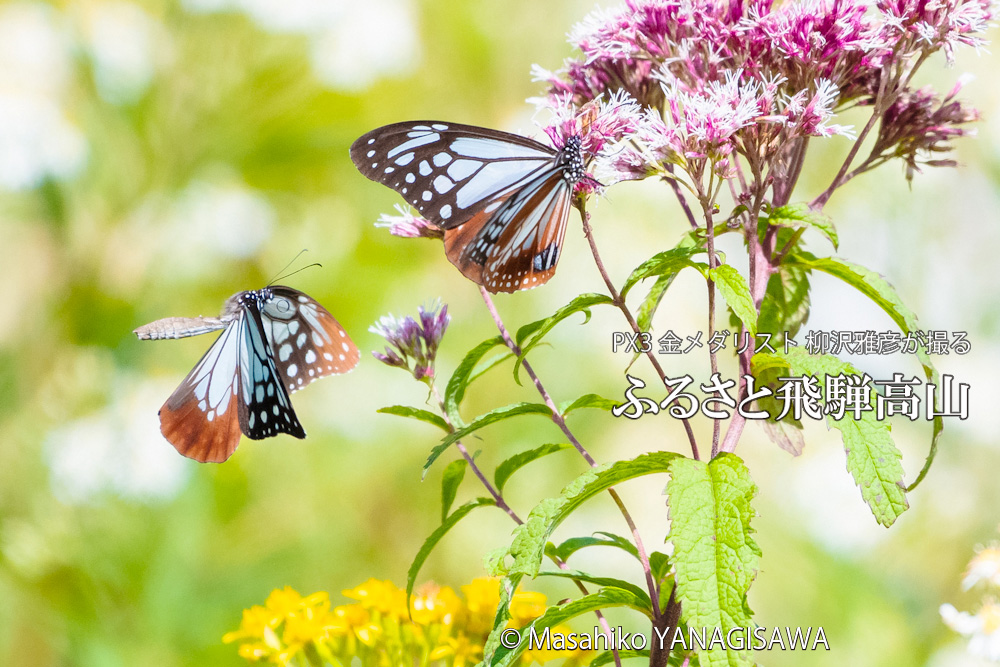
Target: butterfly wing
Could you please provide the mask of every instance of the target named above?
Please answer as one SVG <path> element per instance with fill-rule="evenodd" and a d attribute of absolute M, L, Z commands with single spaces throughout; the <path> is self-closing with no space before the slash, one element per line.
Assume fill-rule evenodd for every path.
<path fill-rule="evenodd" d="M 164 404 L 159 412 L 162 434 L 182 455 L 203 462 L 222 462 L 230 457 L 238 445 L 241 433 L 238 415 L 240 386 L 239 363 L 243 318 L 237 317 L 231 321 L 219 337 Z"/>
<path fill-rule="evenodd" d="M 514 193 L 508 195 L 497 205 L 479 212 L 459 228 L 446 230 L 444 240 L 447 257 L 467 277 L 491 292 L 509 292 L 536 287 L 546 283 L 554 274 L 561 251 L 571 206 L 572 186 L 563 176 L 560 168 L 552 167 Z"/>
<path fill-rule="evenodd" d="M 456 227 L 466 222 L 483 210 L 501 203 L 507 196 L 528 184 L 552 167 L 557 152 L 548 146 L 522 136 L 479 127 L 433 121 L 413 121 L 384 126 L 362 136 L 351 147 L 350 156 L 362 174 L 397 191 L 426 218 L 445 229 Z"/>
<path fill-rule="evenodd" d="M 276 358 L 276 366 L 287 387 L 293 392 L 324 376 L 348 372 L 356 366 L 360 358 L 359 351 L 344 329 L 323 306 L 304 293 L 285 286 L 270 287 L 271 298 L 265 302 L 262 313 L 268 340 Z"/>
<path fill-rule="evenodd" d="M 238 410 L 240 427 L 247 437 L 258 440 L 284 432 L 302 439 L 306 435 L 293 409 L 288 391 L 276 368 L 273 352 L 265 330 L 264 320 L 255 299 L 245 301 L 243 319 L 245 323 L 240 350 L 241 399 Z"/>

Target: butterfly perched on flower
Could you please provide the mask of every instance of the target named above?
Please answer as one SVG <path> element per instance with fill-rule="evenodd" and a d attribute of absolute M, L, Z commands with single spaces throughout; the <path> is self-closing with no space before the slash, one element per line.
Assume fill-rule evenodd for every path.
<path fill-rule="evenodd" d="M 222 333 L 159 411 L 162 435 L 183 455 L 202 462 L 222 462 L 229 458 L 238 446 L 241 433 L 254 440 L 285 433 L 302 439 L 306 435 L 293 409 L 289 394 L 321 377 L 351 371 L 359 361 L 359 351 L 340 324 L 316 300 L 290 287 L 276 286 L 236 293 L 226 301 L 220 317 L 163 318 L 133 331 L 142 340 L 183 338 L 222 329 Z"/>
<path fill-rule="evenodd" d="M 509 292 L 541 286 L 553 276 L 560 256 L 576 184 L 587 177 L 580 139 L 570 135 L 560 149 L 521 136 L 480 127 L 433 121 L 414 121 L 389 125 L 370 131 L 352 144 L 350 155 L 360 173 L 397 191 L 428 220 L 443 229 L 446 256 L 465 276 L 492 292 Z"/>

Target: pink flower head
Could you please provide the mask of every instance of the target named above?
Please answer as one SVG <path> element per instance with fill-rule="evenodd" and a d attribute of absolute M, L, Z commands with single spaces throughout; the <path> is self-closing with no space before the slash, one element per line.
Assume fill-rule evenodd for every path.
<path fill-rule="evenodd" d="M 981 35 L 997 17 L 998 3 L 994 0 L 878 0 L 876 6 L 881 13 L 887 31 L 893 39 L 904 41 L 910 38 L 916 48 L 930 52 L 943 49 L 949 62 L 954 62 L 954 49 L 960 45 L 967 45 L 979 49 L 986 43 Z"/>
<path fill-rule="evenodd" d="M 819 79 L 813 92 L 804 90 L 786 99 L 782 113 L 787 132 L 787 138 L 812 136 L 825 137 L 840 135 L 853 138 L 852 126 L 828 125 L 828 121 L 833 118 L 835 105 L 839 97 L 838 87 L 829 80 Z"/>
<path fill-rule="evenodd" d="M 581 149 L 585 157 L 594 157 L 634 132 L 641 120 L 642 112 L 638 104 L 625 91 L 619 91 L 606 100 L 601 96 L 578 107 L 574 105 L 570 96 L 552 97 L 536 100 L 540 108 L 552 112 L 553 118 L 543 129 L 555 147 L 563 147 L 570 136 L 580 137 Z"/>
<path fill-rule="evenodd" d="M 443 232 L 438 226 L 423 218 L 414 215 L 397 204 L 395 207 L 399 215 L 382 214 L 375 224 L 376 227 L 384 227 L 389 229 L 392 235 L 407 238 L 443 238 Z"/>
<path fill-rule="evenodd" d="M 601 160 L 635 132 L 642 121 L 642 111 L 638 104 L 622 90 L 605 100 L 601 96 L 578 107 L 574 105 L 572 95 L 552 95 L 534 100 L 540 109 L 550 111 L 552 119 L 543 129 L 555 148 L 562 148 L 571 137 L 578 138 L 585 161 Z M 601 182 L 588 175 L 575 184 L 576 192 L 591 193 L 601 187 Z"/>
<path fill-rule="evenodd" d="M 734 42 L 741 66 L 760 75 L 779 74 L 786 79 L 790 88 L 796 91 L 808 88 L 818 79 L 825 79 L 835 85 L 840 94 L 836 105 L 870 92 L 871 84 L 891 50 L 881 26 L 869 17 L 867 4 L 862 0 L 801 0 L 783 3 L 771 12 L 755 8 L 739 27 Z"/>
<path fill-rule="evenodd" d="M 726 72 L 724 81 L 711 81 L 700 91 L 691 93 L 665 84 L 665 95 L 667 102 L 667 116 L 680 143 L 676 146 L 685 156 L 695 158 L 713 156 L 723 157 L 732 151 L 730 141 L 737 132 L 754 123 L 761 114 L 760 83 L 746 77 L 741 70 Z"/>

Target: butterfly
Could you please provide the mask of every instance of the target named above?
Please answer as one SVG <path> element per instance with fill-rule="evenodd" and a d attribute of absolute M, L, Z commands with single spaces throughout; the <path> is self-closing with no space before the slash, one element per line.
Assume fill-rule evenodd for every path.
<path fill-rule="evenodd" d="M 431 121 L 416 121 L 392 124 L 371 131 L 356 140 L 350 150 L 351 159 L 362 174 L 397 191 L 427 219 L 443 229 L 446 256 L 465 276 L 491 292 L 509 292 L 541 286 L 553 276 L 559 260 L 576 183 L 587 178 L 580 137 L 570 136 L 559 150 L 518 135 L 480 127 Z"/>
<path fill-rule="evenodd" d="M 142 340 L 176 339 L 221 330 L 221 335 L 163 405 L 159 413 L 162 434 L 182 455 L 203 462 L 222 462 L 229 458 L 238 446 L 241 433 L 256 441 L 283 432 L 302 439 L 306 435 L 293 409 L 289 394 L 323 376 L 348 372 L 358 364 L 360 353 L 341 325 L 316 300 L 290 287 L 276 286 L 233 294 L 225 303 L 221 317 L 165 318 L 140 327 L 133 332 Z"/>

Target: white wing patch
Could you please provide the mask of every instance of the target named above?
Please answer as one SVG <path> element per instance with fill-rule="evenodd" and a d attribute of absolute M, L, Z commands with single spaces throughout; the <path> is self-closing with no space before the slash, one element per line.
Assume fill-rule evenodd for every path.
<path fill-rule="evenodd" d="M 475 203 L 501 195 L 512 189 L 523 187 L 530 181 L 552 165 L 551 158 L 539 160 L 526 160 L 489 162 L 475 172 L 457 192 L 455 201 L 460 208 L 467 208 Z"/>
<path fill-rule="evenodd" d="M 198 409 L 205 413 L 207 421 L 213 421 L 217 416 L 225 413 L 230 403 L 231 396 L 238 391 L 237 367 L 239 356 L 239 330 L 242 325 L 242 316 L 229 324 L 191 373 L 187 383 L 198 402 Z"/>
<path fill-rule="evenodd" d="M 508 158 L 508 159 L 529 160 L 534 159 L 549 160 L 553 158 L 554 152 L 538 150 L 521 145 L 489 138 L 473 137 L 460 137 L 451 142 L 450 148 L 455 154 L 465 157 L 492 160 Z"/>

